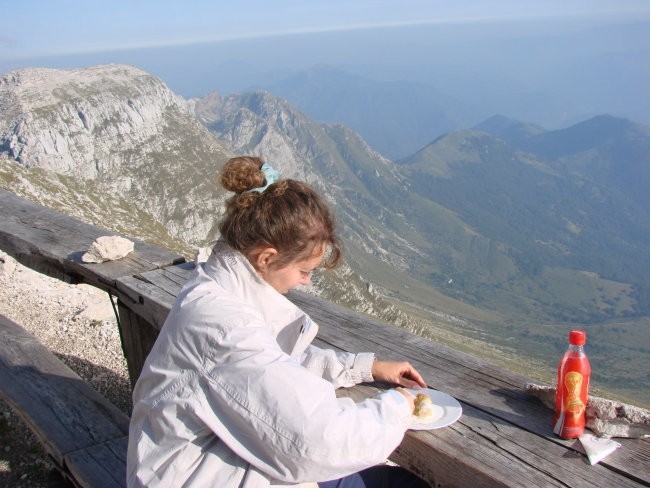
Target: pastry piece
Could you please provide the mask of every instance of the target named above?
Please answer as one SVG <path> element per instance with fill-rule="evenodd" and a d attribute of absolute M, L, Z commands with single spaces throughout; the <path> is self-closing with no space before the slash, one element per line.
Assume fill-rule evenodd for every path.
<path fill-rule="evenodd" d="M 430 397 L 425 394 L 420 393 L 416 395 L 415 404 L 414 415 L 420 420 L 427 421 L 433 419 L 434 415 L 434 411 L 432 402 Z"/>

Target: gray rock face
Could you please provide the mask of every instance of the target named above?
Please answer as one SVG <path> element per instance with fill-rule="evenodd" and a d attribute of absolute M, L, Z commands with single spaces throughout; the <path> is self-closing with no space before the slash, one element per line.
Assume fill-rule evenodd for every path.
<path fill-rule="evenodd" d="M 135 67 L 122 65 L 108 65 L 75 70 L 27 69 L 8 73 L 0 81 L 0 156 L 25 168 L 45 170 L 74 178 L 82 188 L 90 182 L 108 200 L 119 196 L 133 202 L 164 226 L 171 235 L 192 243 L 202 242 L 210 232 L 219 213 L 224 197 L 214 184 L 215 173 L 231 153 L 189 113 L 186 102 L 171 91 L 157 78 Z"/>
<path fill-rule="evenodd" d="M 125 162 L 119 153 L 134 150 L 159 133 L 167 111 L 185 111 L 184 102 L 170 91 L 156 78 L 134 67 L 113 65 L 76 70 L 27 69 L 10 73 L 0 80 L 0 95 L 4 114 L 0 119 L 0 136 L 4 142 L 3 147 L 9 156 L 25 166 L 35 166 L 52 171 L 94 179 L 102 172 L 118 169 Z"/>
<path fill-rule="evenodd" d="M 394 214 L 383 195 L 373 195 L 366 190 L 366 184 L 375 179 L 401 186 L 401 178 L 394 165 L 368 146 L 359 135 L 341 125 L 321 124 L 311 120 L 287 102 L 266 92 L 259 92 L 231 95 L 223 99 L 214 95 L 190 102 L 192 109 L 198 118 L 237 153 L 258 155 L 281 172 L 282 176 L 306 181 L 315 186 L 334 206 L 348 240 L 352 240 L 366 252 L 389 265 L 404 270 L 409 266 L 407 257 L 413 250 L 402 236 L 378 222 L 377 216 Z M 358 227 L 363 221 L 363 228 Z"/>
<path fill-rule="evenodd" d="M 342 234 L 345 235 L 347 247 L 348 262 L 355 263 L 355 253 L 373 256 L 391 269 L 407 269 L 409 265 L 407 255 L 412 252 L 411 244 L 400 235 L 377 219 L 377 215 L 390 215 L 395 212 L 388 207 L 385 195 L 375 195 L 364 189 L 370 180 L 390 181 L 399 186 L 401 178 L 392 163 L 370 148 L 360 136 L 343 126 L 322 124 L 311 120 L 284 100 L 262 91 L 252 93 L 236 94 L 223 98 L 213 93 L 203 98 L 188 101 L 191 111 L 214 133 L 236 153 L 258 155 L 281 172 L 281 176 L 307 181 L 326 197 L 335 210 Z M 315 281 L 312 291 L 332 300 L 401 325 L 408 325 L 409 319 L 390 304 L 383 303 L 378 289 L 358 279 L 361 269 L 345 267 L 338 270 L 336 278 L 330 274 L 326 282 Z"/>
<path fill-rule="evenodd" d="M 329 141 L 326 128 L 310 120 L 284 101 L 263 93 L 231 96 L 225 99 L 215 93 L 198 100 L 186 101 L 177 96 L 155 77 L 135 67 L 119 65 L 110 65 L 74 70 L 29 69 L 12 72 L 3 77 L 0 85 L 0 172 L 13 173 L 10 190 L 48 204 L 56 193 L 61 204 L 59 209 L 134 237 L 147 240 L 152 225 L 164 226 L 169 235 L 193 246 L 201 246 L 214 239 L 216 224 L 222 214 L 224 201 L 227 196 L 216 183 L 219 167 L 234 154 L 257 154 L 277 167 L 284 176 L 307 180 L 329 194 L 331 200 L 347 201 L 336 188 L 343 177 L 336 171 L 341 165 L 336 151 L 323 151 L 319 141 Z M 377 309 L 376 298 L 362 288 L 349 285 L 349 277 L 340 276 L 347 286 L 327 284 L 322 286 L 346 290 L 342 301 L 369 312 Z M 322 173 L 327 167 L 337 182 L 323 181 Z M 355 205 L 348 201 L 343 207 L 352 210 Z M 205 126 L 222 128 L 212 133 Z M 146 214 L 155 222 L 145 223 Z M 79 207 L 90 209 L 79 215 Z"/>
<path fill-rule="evenodd" d="M 257 155 L 281 171 L 282 176 L 299 179 L 315 183 L 319 177 L 310 169 L 315 159 L 309 151 L 309 147 L 314 147 L 313 141 L 323 129 L 305 117 L 286 102 L 265 92 L 241 94 L 233 94 L 224 99 L 213 94 L 198 100 L 191 100 L 190 105 L 196 116 L 222 140 L 237 153 Z"/>
<path fill-rule="evenodd" d="M 429 330 L 429 324 L 419 319 L 415 322 L 389 300 L 385 300 L 386 290 L 381 286 L 369 286 L 369 281 L 395 275 L 395 269 L 408 270 L 412 254 L 425 255 L 425 251 L 414 247 L 411 230 L 394 211 L 387 197 L 403 187 L 399 172 L 353 132 L 340 125 L 327 125 L 314 122 L 283 100 L 263 92 L 222 97 L 215 93 L 198 100 L 183 101 L 154 76 L 132 66 L 111 65 L 75 70 L 29 69 L 8 73 L 0 82 L 0 187 L 105 228 L 191 255 L 196 247 L 204 246 L 216 237 L 216 224 L 222 216 L 226 195 L 216 182 L 222 164 L 235 154 L 257 154 L 280 170 L 283 176 L 309 181 L 334 205 L 346 245 L 347 260 L 353 267 L 357 261 L 374 269 L 375 277 L 360 277 L 360 266 L 347 268 L 315 278 L 310 291 L 325 298 L 413 330 Z"/>

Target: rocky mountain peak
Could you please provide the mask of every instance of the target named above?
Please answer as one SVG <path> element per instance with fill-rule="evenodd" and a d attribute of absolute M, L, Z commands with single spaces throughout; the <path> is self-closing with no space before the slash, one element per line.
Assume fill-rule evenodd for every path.
<path fill-rule="evenodd" d="M 159 132 L 169 112 L 187 113 L 186 104 L 157 78 L 135 67 L 123 65 L 105 65 L 84 69 L 64 70 L 39 68 L 18 70 L 5 75 L 0 82 L 0 106 L 3 110 L 0 116 L 0 150 L 23 166 L 38 167 L 59 173 L 95 179 L 101 172 L 117 168 L 124 162 L 114 149 L 119 146 L 122 151 L 134 150 Z"/>
<path fill-rule="evenodd" d="M 21 167 L 14 170 L 42 170 L 73 179 L 74 193 L 97 195 L 93 200 L 105 202 L 105 209 L 118 206 L 121 201 L 128 209 L 127 214 L 146 213 L 155 221 L 150 225 L 164 227 L 172 236 L 181 236 L 186 242 L 200 243 L 209 235 L 224 197 L 215 184 L 216 173 L 230 153 L 190 112 L 187 102 L 175 94 L 158 78 L 140 69 L 125 65 L 105 65 L 88 68 L 68 70 L 48 69 L 28 69 L 12 72 L 3 77 L 0 89 L 0 160 Z M 49 190 L 35 187 L 27 191 L 37 199 Z M 97 222 L 106 218 L 96 214 Z"/>
<path fill-rule="evenodd" d="M 63 211 L 82 213 L 80 219 L 103 226 L 119 222 L 119 230 L 135 238 L 157 236 L 156 244 L 177 250 L 169 235 L 190 246 L 203 245 L 215 236 L 226 196 L 216 181 L 221 164 L 234 154 L 258 154 L 288 177 L 309 181 L 333 204 L 350 267 L 324 277 L 317 287 L 324 297 L 437 338 L 439 320 L 444 334 L 464 328 L 470 336 L 491 337 L 493 343 L 511 347 L 513 336 L 536 357 L 543 349 L 540 333 L 549 340 L 555 331 L 537 324 L 605 323 L 632 319 L 640 331 L 647 322 L 648 292 L 647 238 L 648 234 L 647 178 L 648 129 L 623 122 L 617 132 L 604 130 L 617 121 L 605 116 L 591 122 L 600 131 L 584 134 L 580 126 L 550 132 L 521 122 L 496 117 L 477 130 L 466 130 L 445 134 L 397 165 L 382 157 L 345 125 L 317 123 L 284 100 L 263 91 L 225 97 L 215 94 L 184 104 L 157 79 L 131 67 L 110 66 L 79 71 L 33 70 L 12 73 L 3 78 L 0 94 L 0 185 L 15 193 L 51 203 Z M 633 336 L 629 347 L 619 342 L 618 327 L 609 331 L 609 323 L 599 333 L 644 368 L 648 361 L 637 352 L 638 336 Z M 42 89 L 29 84 L 40 76 L 48 83 Z M 628 387 L 641 390 L 640 378 L 631 378 Z M 611 378 L 629 378 L 621 368 Z M 48 164 L 61 172 L 42 171 Z M 39 88 L 45 99 L 36 101 Z"/>
<path fill-rule="evenodd" d="M 315 146 L 314 140 L 323 129 L 320 125 L 310 120 L 294 107 L 284 100 L 273 96 L 267 92 L 259 91 L 242 94 L 231 94 L 218 103 L 212 95 L 193 101 L 192 106 L 195 115 L 214 133 L 236 153 L 257 155 L 274 165 L 284 176 L 306 180 L 313 183 L 317 177 L 308 161 L 313 163 L 314 159 L 305 158 L 310 148 Z"/>

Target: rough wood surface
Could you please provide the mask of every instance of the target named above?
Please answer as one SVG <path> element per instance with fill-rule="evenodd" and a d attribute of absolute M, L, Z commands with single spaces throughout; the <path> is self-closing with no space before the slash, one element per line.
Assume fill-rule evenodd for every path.
<path fill-rule="evenodd" d="M 57 358 L 32 335 L 4 316 L 0 316 L 0 395 L 23 420 L 36 435 L 56 464 L 66 476 L 76 472 L 87 478 L 95 477 L 98 466 L 87 462 L 77 465 L 74 461 L 81 455 L 75 454 L 128 436 L 129 418 L 91 387 Z M 103 460 L 115 470 L 125 456 L 125 451 L 113 460 L 107 454 Z"/>
<path fill-rule="evenodd" d="M 323 345 L 349 351 L 374 351 L 380 358 L 409 360 L 423 375 L 429 386 L 450 394 L 463 403 L 464 415 L 456 429 L 464 425 L 470 430 L 463 432 L 462 438 L 468 439 L 480 436 L 493 454 L 508 450 L 515 459 L 528 459 L 531 465 L 542 468 L 544 459 L 554 465 L 564 462 L 557 459 L 573 459 L 560 471 L 554 472 L 562 483 L 572 480 L 567 486 L 588 486 L 583 480 L 597 481 L 611 479 L 614 486 L 650 486 L 650 442 L 646 439 L 618 439 L 624 446 L 595 466 L 588 465 L 580 442 L 560 440 L 551 430 L 551 412 L 535 398 L 522 391 L 529 378 L 494 366 L 481 360 L 362 315 L 305 294 L 291 293 L 290 298 L 308 313 L 320 326 L 318 338 Z M 621 479 L 619 472 L 626 473 L 631 481 Z"/>
<path fill-rule="evenodd" d="M 147 356 L 152 348 L 160 328 L 156 328 L 144 319 L 127 307 L 125 307 L 121 301 L 118 303 L 120 336 L 124 353 L 128 359 L 127 364 L 132 389 L 133 388 L 139 376 Z"/>
<path fill-rule="evenodd" d="M 126 487 L 126 459 L 128 444 L 128 436 L 120 438 L 79 450 L 65 456 L 66 465 L 70 472 L 73 483 L 82 488 L 115 488 Z"/>
<path fill-rule="evenodd" d="M 46 275 L 72 283 L 84 282 L 105 290 L 114 289 L 116 278 L 183 262 L 184 258 L 178 254 L 132 239 L 136 243 L 134 252 L 119 260 L 98 264 L 89 264 L 81 262 L 81 257 L 97 237 L 118 234 L 84 223 L 53 210 L 28 201 L 4 190 L 0 190 L 0 248 L 23 264 Z"/>

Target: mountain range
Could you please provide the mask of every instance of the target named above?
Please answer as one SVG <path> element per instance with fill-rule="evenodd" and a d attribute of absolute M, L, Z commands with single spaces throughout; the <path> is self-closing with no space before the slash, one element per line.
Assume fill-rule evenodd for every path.
<path fill-rule="evenodd" d="M 133 66 L 111 65 L 75 70 L 30 69 L 9 73 L 0 80 L 0 186 L 92 222 L 187 253 L 213 239 L 226 196 L 216 187 L 216 175 L 228 156 L 245 153 L 259 155 L 289 177 L 304 179 L 321 191 L 334 206 L 345 245 L 348 265 L 337 273 L 318 276 L 313 292 L 430 337 L 547 379 L 566 343 L 566 330 L 577 325 L 588 327 L 590 354 L 602 367 L 595 368 L 594 383 L 648 405 L 650 399 L 639 390 L 648 378 L 637 372 L 650 370 L 650 262 L 647 258 L 650 236 L 647 185 L 650 168 L 650 128 L 628 120 L 602 115 L 561 130 L 552 131 L 497 115 L 471 128 L 447 132 L 432 140 L 441 129 L 431 128 L 431 138 L 419 151 L 398 160 L 389 160 L 344 124 L 316 122 L 284 99 L 265 91 L 185 100 L 171 92 L 160 80 Z"/>
<path fill-rule="evenodd" d="M 326 65 L 318 65 L 308 70 L 299 72 L 287 78 L 258 87 L 285 99 L 311 118 L 326 123 L 342 123 L 362 136 L 369 145 L 391 160 L 407 156 L 429 143 L 436 136 L 463 128 L 475 122 L 477 109 L 469 104 L 437 91 L 431 85 L 409 81 L 376 81 L 350 74 Z"/>

